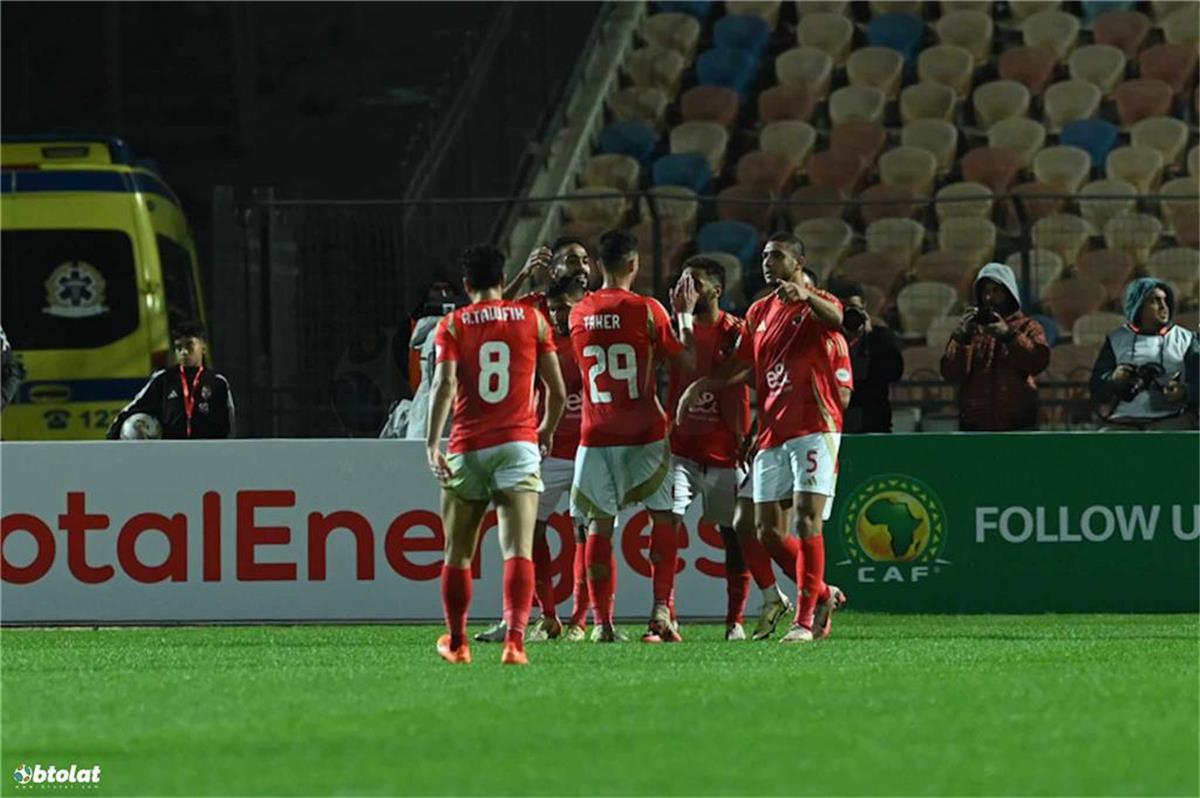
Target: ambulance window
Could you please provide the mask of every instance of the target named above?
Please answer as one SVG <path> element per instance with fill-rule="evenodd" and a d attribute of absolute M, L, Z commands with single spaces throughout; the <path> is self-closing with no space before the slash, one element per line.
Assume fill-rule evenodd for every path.
<path fill-rule="evenodd" d="M 15 350 L 60 350 L 93 348 L 113 343 L 135 332 L 139 323 L 139 301 L 132 241 L 127 233 L 115 230 L 5 230 L 0 233 L 0 318 Z"/>
<path fill-rule="evenodd" d="M 172 328 L 181 321 L 200 320 L 199 303 L 196 294 L 190 255 L 187 249 L 163 235 L 155 235 L 165 289 L 169 323 Z"/>

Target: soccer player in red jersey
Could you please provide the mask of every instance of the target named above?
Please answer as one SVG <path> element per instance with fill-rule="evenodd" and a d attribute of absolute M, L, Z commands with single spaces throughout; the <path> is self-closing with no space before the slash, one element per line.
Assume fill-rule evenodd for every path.
<path fill-rule="evenodd" d="M 591 285 L 592 274 L 591 261 L 586 247 L 582 240 L 567 235 L 557 239 L 548 247 L 540 247 L 531 252 L 523 267 L 506 287 L 504 295 L 506 299 L 515 299 L 521 303 L 533 305 L 549 317 L 546 292 L 534 291 L 518 297 L 519 289 L 530 279 L 553 282 L 563 277 L 583 275 L 585 288 Z"/>
<path fill-rule="evenodd" d="M 793 565 L 799 591 L 795 623 L 782 642 L 805 642 L 829 634 L 832 612 L 845 600 L 840 590 L 824 583 L 823 523 L 834 492 L 844 402 L 853 385 L 848 355 L 841 333 L 842 307 L 835 297 L 806 283 L 803 275 L 804 255 L 802 242 L 788 233 L 773 234 L 763 251 L 763 273 L 773 291 L 750 307 L 734 361 L 720 368 L 713 376 L 693 382 L 680 401 L 678 414 L 697 404 L 703 391 L 719 390 L 753 366 L 760 409 L 758 447 L 753 469 L 756 524 L 760 538 L 782 568 Z M 786 502 L 791 498 L 795 510 L 797 541 L 786 530 Z"/>
<path fill-rule="evenodd" d="M 670 618 L 669 602 L 674 583 L 677 547 L 671 482 L 667 479 L 669 452 L 666 440 L 667 419 L 656 393 L 656 369 L 661 360 L 673 357 L 690 366 L 696 290 L 688 276 L 678 282 L 672 293 L 672 303 L 679 316 L 680 338 L 676 338 L 666 311 L 658 301 L 629 291 L 638 270 L 637 240 L 626 231 L 607 231 L 600 239 L 599 259 L 604 278 L 603 285 L 575 306 L 570 317 L 572 343 L 584 382 L 581 442 L 576 458 L 571 500 L 573 515 L 588 518 L 587 559 L 589 587 L 598 622 L 592 639 L 609 643 L 620 639 L 613 624 L 612 580 L 615 570 L 612 542 L 615 517 L 624 506 L 643 504 L 652 517 L 651 558 L 654 604 L 645 640 L 651 642 L 680 640 Z"/>
<path fill-rule="evenodd" d="M 442 485 L 442 513 L 447 538 L 441 587 L 448 633 L 437 641 L 438 654 L 451 663 L 469 663 L 471 658 L 465 635 L 471 592 L 471 563 L 477 548 L 481 522 L 490 502 L 496 504 L 500 544 L 504 560 L 504 611 L 507 633 L 501 661 L 506 664 L 527 664 L 523 638 L 533 596 L 532 536 L 539 492 L 541 456 L 552 448 L 553 435 L 564 408 L 565 390 L 548 321 L 536 309 L 502 299 L 504 256 L 496 247 L 480 245 L 467 248 L 461 260 L 465 288 L 473 303 L 450 314 L 440 322 L 436 335 L 436 367 L 431 387 L 427 457 L 432 472 Z M 538 426 L 533 385 L 539 377 L 546 386 L 546 413 Z M 454 403 L 448 451 L 444 455 L 438 438 Z"/>

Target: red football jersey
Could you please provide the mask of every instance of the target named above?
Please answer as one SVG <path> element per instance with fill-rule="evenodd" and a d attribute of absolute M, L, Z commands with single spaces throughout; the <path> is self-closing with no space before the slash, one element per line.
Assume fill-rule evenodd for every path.
<path fill-rule="evenodd" d="M 759 411 L 759 450 L 773 448 L 793 438 L 820 432 L 842 432 L 843 414 L 837 387 L 853 388 L 847 347 L 843 335 L 817 319 L 808 303 L 787 304 L 772 294 L 754 303 L 747 313 L 742 336 L 737 351 L 739 359 L 754 364 Z M 836 303 L 837 299 L 822 290 L 822 296 Z"/>
<path fill-rule="evenodd" d="M 514 300 L 520 304 L 536 308 L 541 312 L 549 319 L 550 315 L 547 296 L 545 292 L 532 292 Z"/>
<path fill-rule="evenodd" d="M 550 456 L 565 459 L 574 459 L 579 445 L 582 419 L 583 389 L 582 380 L 569 335 L 561 336 L 556 333 L 554 337 L 558 359 L 566 389 L 566 404 L 559 424 L 556 430 Z"/>
<path fill-rule="evenodd" d="M 742 431 L 749 429 L 750 407 L 748 386 L 743 383 L 723 389 L 718 395 L 706 394 L 701 403 L 690 408 L 682 423 L 672 430 L 670 442 L 672 453 L 710 467 L 732 468 L 736 466 L 739 441 L 731 424 L 740 417 Z M 696 359 L 696 370 L 684 372 L 673 364 L 670 369 L 669 408 L 675 409 L 683 392 L 694 380 L 710 375 L 733 354 L 744 322 L 730 313 L 720 312 L 714 325 L 706 325 L 697 320 L 694 331 Z"/>
<path fill-rule="evenodd" d="M 585 446 L 618 446 L 647 444 L 664 439 L 668 420 L 656 394 L 656 369 L 659 362 L 684 349 L 673 333 L 667 312 L 657 300 L 616 287 L 594 291 L 573 307 L 570 318 L 572 344 L 583 381 L 583 404 L 581 444 Z"/>
<path fill-rule="evenodd" d="M 534 392 L 538 356 L 554 351 L 548 323 L 539 311 L 529 306 L 506 300 L 488 300 L 456 310 L 440 322 L 436 335 L 437 362 L 450 361 L 457 363 L 457 390 L 453 410 L 449 452 L 460 453 L 518 441 L 537 442 L 537 419 Z"/>

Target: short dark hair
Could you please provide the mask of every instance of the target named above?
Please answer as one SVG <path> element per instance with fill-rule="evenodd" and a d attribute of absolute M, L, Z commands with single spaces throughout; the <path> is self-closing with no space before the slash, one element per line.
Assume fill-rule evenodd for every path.
<path fill-rule="evenodd" d="M 175 323 L 172 333 L 172 341 L 188 338 L 195 338 L 206 342 L 209 340 L 205 326 L 200 322 L 195 320 L 188 320 Z"/>
<path fill-rule="evenodd" d="M 599 257 L 602 267 L 609 271 L 619 270 L 632 254 L 636 253 L 638 242 L 636 237 L 627 230 L 608 230 L 599 237 Z"/>
<path fill-rule="evenodd" d="M 689 268 L 697 269 L 702 271 L 706 274 L 724 290 L 726 286 L 726 275 L 725 268 L 716 259 L 703 255 L 697 255 L 689 258 L 684 262 L 683 267 L 685 270 Z"/>
<path fill-rule="evenodd" d="M 768 238 L 768 242 L 782 243 L 788 245 L 791 250 L 794 257 L 799 258 L 805 256 L 805 248 L 801 239 L 793 234 L 786 232 L 778 232 L 773 234 Z"/>
<path fill-rule="evenodd" d="M 567 235 L 558 237 L 554 240 L 549 247 L 552 253 L 556 253 L 563 248 L 572 245 L 578 245 L 587 252 L 589 249 L 587 245 L 581 238 Z"/>
<path fill-rule="evenodd" d="M 586 291 L 586 284 L 581 273 L 577 273 L 570 275 L 565 275 L 554 280 L 550 283 L 546 290 L 546 300 L 555 299 L 561 296 L 578 293 L 581 294 Z"/>
<path fill-rule="evenodd" d="M 820 281 L 817 272 L 806 266 L 801 269 L 803 274 L 808 276 L 814 287 L 819 287 Z"/>
<path fill-rule="evenodd" d="M 502 283 L 505 269 L 505 257 L 497 247 L 489 244 L 476 244 L 466 248 L 461 256 L 459 264 L 465 280 L 472 289 L 478 291 L 494 288 Z"/>

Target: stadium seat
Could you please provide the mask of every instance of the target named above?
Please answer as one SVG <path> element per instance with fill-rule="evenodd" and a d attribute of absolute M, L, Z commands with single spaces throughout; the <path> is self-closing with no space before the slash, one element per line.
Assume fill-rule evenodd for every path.
<path fill-rule="evenodd" d="M 759 135 L 759 150 L 778 153 L 786 158 L 793 171 L 803 168 L 809 157 L 815 144 L 817 136 L 816 130 L 807 122 L 792 120 L 780 120 L 765 124 Z"/>
<path fill-rule="evenodd" d="M 939 3 L 940 8 L 943 15 L 961 11 L 978 11 L 982 13 L 991 13 L 993 4 L 990 0 L 942 0 Z"/>
<path fill-rule="evenodd" d="M 766 51 L 772 28 L 763 18 L 752 14 L 738 13 L 729 13 L 714 24 L 713 31 L 713 39 L 715 47 L 742 51 L 761 61 Z M 736 3 L 730 7 L 736 7 Z"/>
<path fill-rule="evenodd" d="M 907 124 L 917 119 L 938 119 L 946 121 L 952 120 L 956 104 L 956 94 L 950 87 L 930 82 L 922 82 L 904 88 L 900 95 L 900 110 L 902 123 Z"/>
<path fill-rule="evenodd" d="M 908 269 L 908 264 L 886 252 L 861 252 L 847 257 L 839 264 L 835 272 L 837 276 L 845 280 L 873 287 L 886 296 L 892 295 L 899 279 Z"/>
<path fill-rule="evenodd" d="M 564 211 L 569 221 L 600 225 L 610 229 L 620 226 L 628 206 L 625 197 L 604 195 L 613 195 L 614 189 L 609 187 L 582 187 L 573 191 L 572 198 L 564 201 Z"/>
<path fill-rule="evenodd" d="M 955 251 L 933 251 L 922 254 L 916 261 L 914 270 L 917 280 L 927 282 L 939 282 L 953 287 L 958 293 L 960 297 L 966 299 L 969 295 L 970 284 L 979 265 L 963 253 Z"/>
<path fill-rule="evenodd" d="M 711 122 L 728 129 L 732 128 L 737 121 L 739 110 L 739 98 L 736 92 L 730 88 L 718 86 L 696 86 L 683 93 L 680 99 L 680 113 L 684 122 Z"/>
<path fill-rule="evenodd" d="M 1126 57 L 1121 49 L 1112 45 L 1094 44 L 1081 47 L 1074 51 L 1068 61 L 1069 73 L 1072 80 L 1081 80 L 1089 82 L 1096 86 L 1104 96 L 1109 95 L 1124 77 L 1126 62 Z"/>
<path fill-rule="evenodd" d="M 1090 118 L 1096 115 L 1101 101 L 1101 92 L 1096 86 L 1086 81 L 1068 80 L 1053 84 L 1044 92 L 1043 101 L 1046 121 L 1050 132 L 1058 132 L 1067 124 L 1074 121 Z"/>
<path fill-rule="evenodd" d="M 737 183 L 744 186 L 753 186 L 769 193 L 775 197 L 785 196 L 791 190 L 794 176 L 794 171 L 786 157 L 775 152 L 753 151 L 743 155 L 738 161 L 736 167 L 736 175 Z"/>
<path fill-rule="evenodd" d="M 774 63 L 778 84 L 795 84 L 805 87 L 812 96 L 818 100 L 823 99 L 827 96 L 834 62 L 827 52 L 811 47 L 796 47 L 781 53 Z"/>
<path fill-rule="evenodd" d="M 846 222 L 839 218 L 825 217 L 806 220 L 795 227 L 794 234 L 805 244 L 806 260 L 813 269 L 824 276 L 842 260 L 848 252 L 853 240 L 853 231 Z"/>
<path fill-rule="evenodd" d="M 972 100 L 975 113 L 976 127 L 986 131 L 995 123 L 1015 117 L 1024 117 L 1028 111 L 1030 102 L 1030 92 L 1022 83 L 1009 80 L 997 80 L 982 85 L 975 89 Z"/>
<path fill-rule="evenodd" d="M 993 259 L 996 241 L 996 227 L 991 221 L 983 218 L 962 216 L 946 218 L 940 222 L 938 234 L 938 249 L 944 252 L 954 252 L 967 260 L 974 266 L 981 266 Z"/>
<path fill-rule="evenodd" d="M 659 88 L 634 85 L 617 91 L 609 98 L 608 107 L 615 122 L 636 122 L 644 124 L 658 130 L 662 125 L 669 100 L 665 91 Z"/>
<path fill-rule="evenodd" d="M 690 236 L 695 228 L 698 205 L 695 191 L 687 187 L 671 185 L 661 185 L 650 188 L 640 203 L 640 215 L 643 220 L 651 217 L 650 201 L 654 202 L 660 217 L 664 223 L 672 225 Z"/>
<path fill-rule="evenodd" d="M 991 17 L 986 13 L 976 10 L 944 12 L 935 26 L 940 44 L 960 46 L 972 54 L 974 67 L 978 68 L 990 59 L 993 35 L 993 25 Z"/>
<path fill-rule="evenodd" d="M 753 15 L 766 22 L 770 30 L 774 30 L 777 24 L 782 4 L 781 0 L 736 0 L 736 2 L 727 2 L 725 6 L 727 14 Z"/>
<path fill-rule="evenodd" d="M 764 124 L 782 121 L 806 122 L 811 119 L 818 99 L 807 87 L 797 84 L 781 84 L 762 91 L 758 96 L 758 109 L 760 121 Z"/>
<path fill-rule="evenodd" d="M 739 259 L 735 256 L 726 252 L 706 252 L 697 253 L 701 256 L 712 259 L 722 266 L 725 274 L 725 284 L 721 304 L 722 308 L 728 310 L 748 305 L 750 300 L 745 294 L 743 267 Z"/>
<path fill-rule="evenodd" d="M 829 97 L 829 113 L 831 122 L 835 125 L 853 118 L 860 118 L 876 123 L 882 123 L 886 102 L 885 95 L 878 89 L 862 86 L 846 86 L 835 90 Z"/>
<path fill-rule="evenodd" d="M 1189 91 L 1194 84 L 1198 59 L 1196 47 L 1179 44 L 1160 44 L 1141 51 L 1138 58 L 1140 76 L 1145 79 L 1158 79 L 1168 84 L 1174 95 L 1178 97 Z"/>
<path fill-rule="evenodd" d="M 1022 160 L 1020 155 L 1012 149 L 1000 147 L 981 147 L 968 152 L 962 161 L 962 172 L 964 180 L 985 185 L 998 194 L 1005 194 L 1014 182 L 1022 168 Z"/>
<path fill-rule="evenodd" d="M 1121 125 L 1128 127 L 1143 119 L 1147 118 L 1170 115 L 1173 98 L 1170 86 L 1161 80 L 1153 79 L 1139 79 L 1126 81 L 1117 86 L 1113 93 L 1113 99 Z"/>
<path fill-rule="evenodd" d="M 1082 0 L 1081 5 L 1083 12 L 1083 17 L 1085 25 L 1091 24 L 1100 16 L 1109 11 L 1114 9 L 1123 10 L 1130 8 L 1134 3 L 1130 0 Z"/>
<path fill-rule="evenodd" d="M 890 184 L 910 188 L 919 197 L 927 197 L 932 194 L 937 172 L 937 160 L 926 150 L 915 147 L 900 146 L 885 153 L 879 158 L 879 169 L 881 180 Z"/>
<path fill-rule="evenodd" d="M 812 47 L 829 55 L 835 67 L 841 67 L 849 53 L 854 32 L 854 25 L 848 18 L 840 14 L 820 12 L 802 15 L 797 26 L 797 43 L 802 47 Z"/>
<path fill-rule="evenodd" d="M 701 31 L 701 26 L 695 17 L 688 14 L 675 12 L 662 12 L 645 17 L 640 27 L 640 35 L 647 44 L 676 51 L 684 58 L 685 63 L 690 63 L 695 55 Z"/>
<path fill-rule="evenodd" d="M 1044 294 L 1048 286 L 1060 276 L 1063 270 L 1063 263 L 1061 257 L 1056 253 L 1050 250 L 1034 248 L 1029 251 L 1029 260 L 1030 276 L 1034 295 L 1039 297 Z M 1008 257 L 1005 262 L 1013 271 L 1020 283 L 1024 281 L 1024 264 L 1021 252 L 1015 252 Z"/>
<path fill-rule="evenodd" d="M 816 185 L 807 185 L 798 189 L 791 195 L 788 207 L 788 216 L 792 225 L 796 226 L 809 219 L 828 217 L 841 218 L 846 212 L 846 193 L 833 188 Z"/>
<path fill-rule="evenodd" d="M 1106 295 L 1105 289 L 1097 281 L 1080 277 L 1067 277 L 1056 281 L 1049 286 L 1042 302 L 1049 309 L 1059 326 L 1064 329 L 1072 329 L 1076 320 L 1085 315 L 1099 310 Z"/>
<path fill-rule="evenodd" d="M 875 47 L 887 47 L 898 51 L 903 57 L 906 63 L 913 64 L 920 49 L 925 30 L 925 24 L 919 17 L 905 13 L 886 13 L 873 16 L 867 26 L 866 32 L 869 45 Z"/>
<path fill-rule="evenodd" d="M 1090 224 L 1081 217 L 1064 213 L 1043 217 L 1034 223 L 1032 231 L 1032 242 L 1035 248 L 1049 250 L 1058 254 L 1066 267 L 1072 267 L 1081 251 L 1094 231 Z"/>
<path fill-rule="evenodd" d="M 871 172 L 879 155 L 887 143 L 887 132 L 882 126 L 859 118 L 852 118 L 833 126 L 830 136 L 830 149 L 858 156 L 865 172 Z"/>
<path fill-rule="evenodd" d="M 1183 292 L 1183 296 L 1195 296 L 1200 277 L 1200 250 L 1192 247 L 1176 247 L 1157 251 L 1149 258 L 1147 269 L 1150 275 L 1169 282 L 1176 286 Z M 1178 301 L 1182 302 L 1182 296 Z"/>
<path fill-rule="evenodd" d="M 1117 250 L 1101 249 L 1083 253 L 1076 262 L 1076 274 L 1099 282 L 1105 289 L 1107 302 L 1120 301 L 1127 283 L 1131 278 L 1135 268 L 1134 258 L 1127 252 Z"/>
<path fill-rule="evenodd" d="M 1192 147 L 1187 156 L 1187 171 L 1190 176 L 1200 176 L 1200 145 Z"/>
<path fill-rule="evenodd" d="M 1162 156 L 1165 169 L 1171 170 L 1178 166 L 1188 139 L 1188 126 L 1178 119 L 1164 116 L 1147 118 L 1139 121 L 1131 127 L 1131 145 L 1135 147 L 1147 147 L 1159 151 Z"/>
<path fill-rule="evenodd" d="M 1133 211 L 1137 201 L 1137 188 L 1124 180 L 1107 179 L 1090 182 L 1080 190 L 1077 199 L 1081 216 L 1091 224 L 1095 230 L 1102 230 L 1109 219 Z M 1091 199 L 1099 196 L 1112 198 L 1106 199 Z"/>
<path fill-rule="evenodd" d="M 702 23 L 711 16 L 714 4 L 709 0 L 655 0 L 654 5 L 659 11 L 682 13 L 692 16 Z"/>
<path fill-rule="evenodd" d="M 870 12 L 872 18 L 887 14 L 904 14 L 919 18 L 924 14 L 924 0 L 870 0 L 869 4 Z"/>
<path fill-rule="evenodd" d="M 1077 318 L 1072 328 L 1072 342 L 1078 346 L 1088 346 L 1097 347 L 1105 342 L 1109 333 L 1125 324 L 1125 319 L 1121 314 L 1099 311 L 1085 314 Z"/>
<path fill-rule="evenodd" d="M 1050 51 L 1037 47 L 1017 47 L 1002 51 L 998 60 L 998 71 L 1000 78 L 1017 81 L 1025 85 L 1033 96 L 1041 96 L 1054 71 L 1056 64 L 1055 56 Z"/>
<path fill-rule="evenodd" d="M 709 160 L 703 155 L 696 153 L 680 153 L 661 157 L 654 162 L 652 173 L 654 186 L 675 185 L 690 189 L 698 194 L 704 193 L 713 175 Z"/>
<path fill-rule="evenodd" d="M 903 126 L 901 133 L 901 146 L 922 148 L 932 154 L 937 161 L 939 174 L 946 174 L 953 166 L 958 145 L 958 129 L 948 121 L 937 119 L 916 119 Z"/>
<path fill-rule="evenodd" d="M 988 186 L 978 182 L 964 181 L 946 185 L 937 192 L 935 206 L 939 221 L 951 218 L 964 217 L 991 218 L 993 206 L 993 192 Z"/>
<path fill-rule="evenodd" d="M 682 74 L 686 65 L 685 58 L 673 49 L 651 45 L 634 50 L 627 57 L 623 67 L 634 85 L 663 89 L 671 98 L 677 94 Z"/>
<path fill-rule="evenodd" d="M 714 48 L 704 52 L 697 58 L 696 67 L 697 82 L 702 85 L 723 86 L 732 89 L 738 93 L 740 100 L 744 101 L 757 75 L 759 63 L 755 57 L 742 51 L 723 48 Z"/>
<path fill-rule="evenodd" d="M 1061 0 L 1031 0 L 1020 2 L 1012 3 L 1009 8 L 1009 12 L 1013 19 L 1019 23 L 1031 16 L 1046 11 L 1058 10 L 1062 5 Z"/>
<path fill-rule="evenodd" d="M 970 92 L 973 74 L 973 60 L 969 51 L 953 45 L 938 45 L 922 50 L 917 60 L 917 72 L 920 81 L 938 83 L 953 89 L 957 98 L 962 99 Z"/>
<path fill-rule="evenodd" d="M 891 48 L 883 47 L 865 47 L 852 51 L 846 63 L 846 69 L 850 85 L 874 87 L 882 91 L 887 99 L 894 99 L 898 94 L 904 62 L 899 53 Z"/>
<path fill-rule="evenodd" d="M 1119 130 L 1111 123 L 1102 119 L 1087 119 L 1071 122 L 1064 126 L 1059 137 L 1060 144 L 1079 148 L 1088 152 L 1091 156 L 1093 168 L 1102 168 L 1106 161 L 1109 152 L 1115 147 L 1119 137 Z"/>
<path fill-rule="evenodd" d="M 1177 10 L 1173 11 L 1161 19 L 1164 38 L 1168 44 L 1190 47 L 1194 52 L 1200 42 L 1200 7 L 1195 2 L 1178 4 Z"/>
<path fill-rule="evenodd" d="M 699 230 L 696 240 L 697 248 L 702 252 L 714 251 L 727 253 L 737 257 L 744 270 L 754 267 L 759 257 L 759 233 L 753 225 L 733 220 L 719 220 L 705 225 Z"/>
<path fill-rule="evenodd" d="M 816 13 L 830 13 L 848 15 L 850 10 L 850 0 L 795 0 L 794 5 L 796 15 L 798 19 L 806 15 Z"/>
<path fill-rule="evenodd" d="M 719 124 L 708 122 L 686 122 L 671 129 L 669 138 L 671 155 L 690 153 L 700 154 L 708 161 L 712 175 L 719 175 L 723 168 L 729 135 L 727 130 Z"/>
<path fill-rule="evenodd" d="M 810 184 L 836 190 L 846 197 L 856 194 L 864 174 L 861 162 L 857 156 L 831 150 L 826 150 L 815 154 L 809 160 L 806 171 Z"/>
<path fill-rule="evenodd" d="M 596 154 L 589 159 L 583 175 L 583 185 L 590 187 L 607 186 L 631 193 L 639 188 L 640 166 L 637 160 L 629 156 L 621 154 Z"/>
<path fill-rule="evenodd" d="M 885 218 L 873 222 L 867 226 L 866 233 L 867 251 L 873 253 L 885 253 L 890 255 L 906 267 L 910 266 L 924 249 L 926 231 L 922 223 L 910 218 Z"/>
<path fill-rule="evenodd" d="M 961 319 L 953 315 L 948 315 L 932 320 L 927 330 L 925 338 L 926 347 L 932 350 L 943 352 L 948 344 L 951 336 L 960 324 Z"/>
<path fill-rule="evenodd" d="M 918 215 L 922 206 L 916 199 L 916 195 L 910 188 L 895 186 L 885 183 L 878 183 L 863 191 L 859 196 L 860 204 L 860 213 L 864 223 L 868 225 L 881 219 L 898 218 L 912 218 Z"/>
<path fill-rule="evenodd" d="M 1032 164 L 1034 156 L 1044 147 L 1046 133 L 1045 128 L 1040 122 L 1026 117 L 1012 117 L 998 122 L 990 126 L 987 131 L 989 148 L 1004 148 L 1012 151 L 1018 155 L 1021 169 L 1028 169 Z"/>
<path fill-rule="evenodd" d="M 1107 156 L 1105 174 L 1110 179 L 1121 179 L 1135 186 L 1140 194 L 1149 194 L 1156 188 L 1161 178 L 1163 167 L 1162 153 L 1157 150 L 1147 147 L 1125 146 L 1114 150 Z"/>
<path fill-rule="evenodd" d="M 1200 246 L 1200 198 L 1200 178 L 1189 175 L 1166 182 L 1159 190 L 1160 204 L 1163 220 L 1178 243 L 1190 247 Z"/>
<path fill-rule="evenodd" d="M 599 148 L 602 153 L 623 154 L 635 158 L 644 170 L 650 166 L 656 143 L 656 137 L 652 128 L 642 123 L 617 123 L 602 129 L 599 138 Z"/>
<path fill-rule="evenodd" d="M 1114 10 L 1101 15 L 1093 22 L 1093 34 L 1096 43 L 1112 45 L 1121 49 L 1128 59 L 1135 57 L 1145 41 L 1150 31 L 1150 21 L 1146 16 L 1136 11 L 1128 10 Z"/>
<path fill-rule="evenodd" d="M 771 201 L 774 195 L 758 187 L 739 184 L 725 188 L 718 194 L 716 202 L 718 218 L 741 221 L 752 225 L 762 233 L 768 232 L 771 228 L 771 222 L 774 210 Z"/>
<path fill-rule="evenodd" d="M 1024 45 L 1043 48 L 1054 54 L 1057 62 L 1062 63 L 1074 48 L 1080 29 L 1079 17 L 1057 10 L 1045 10 L 1026 17 L 1021 24 Z"/>
<path fill-rule="evenodd" d="M 1034 158 L 1033 171 L 1037 180 L 1059 186 L 1066 193 L 1075 194 L 1091 172 L 1091 158 L 1086 151 L 1077 147 L 1065 146 L 1043 148 Z"/>
<path fill-rule="evenodd" d="M 958 293 L 956 289 L 943 283 L 919 281 L 904 286 L 897 295 L 896 303 L 903 331 L 911 335 L 925 337 L 933 321 L 948 315 L 958 301 Z"/>
<path fill-rule="evenodd" d="M 1035 222 L 1039 219 L 1062 212 L 1067 200 L 1061 195 L 1061 190 L 1057 185 L 1036 181 L 1017 183 L 1008 190 L 1012 198 L 1006 204 L 1007 216 L 1011 227 L 1018 228 L 1025 224 Z M 1017 208 L 1018 203 L 1024 215 L 1024 222 Z"/>
<path fill-rule="evenodd" d="M 1108 219 L 1103 231 L 1107 248 L 1129 253 L 1140 268 L 1148 263 L 1151 250 L 1158 244 L 1162 236 L 1163 228 L 1162 222 L 1158 217 L 1147 214 L 1134 213 Z"/>

